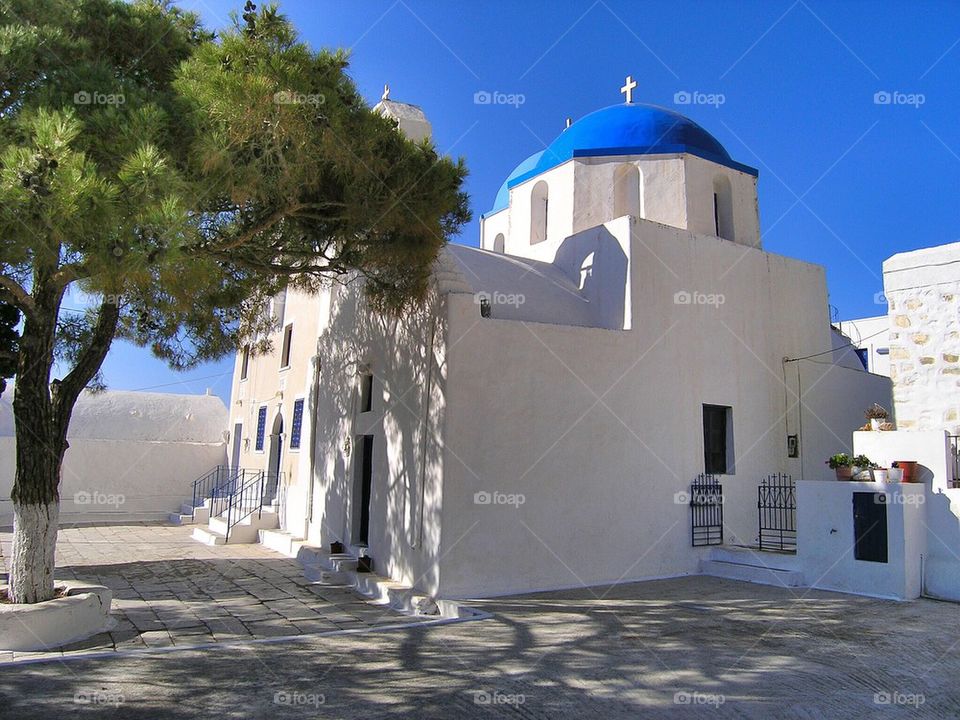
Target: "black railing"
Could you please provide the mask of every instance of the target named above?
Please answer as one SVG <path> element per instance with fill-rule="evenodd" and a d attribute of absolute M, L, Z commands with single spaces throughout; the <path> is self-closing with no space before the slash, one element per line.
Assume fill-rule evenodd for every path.
<path fill-rule="evenodd" d="M 194 508 L 201 506 L 205 500 L 215 496 L 232 483 L 237 471 L 224 465 L 219 465 L 193 482 L 193 491 L 192 504 Z"/>
<path fill-rule="evenodd" d="M 788 552 L 796 552 L 796 498 L 795 483 L 790 475 L 777 473 L 761 481 L 758 491 L 759 543 L 759 550 L 776 550 Z"/>
<path fill-rule="evenodd" d="M 216 487 L 210 495 L 210 517 L 220 517 L 226 513 L 235 494 L 244 486 L 264 473 L 262 470 L 235 468 L 230 471 L 222 484 Z"/>
<path fill-rule="evenodd" d="M 250 471 L 242 484 L 238 485 L 227 501 L 225 514 L 226 526 L 225 541 L 229 541 L 231 530 L 240 522 L 256 513 L 258 519 L 262 514 L 262 509 L 265 502 L 271 502 L 282 477 L 282 473 L 271 473 L 262 471 Z"/>
<path fill-rule="evenodd" d="M 715 475 L 701 474 L 691 483 L 689 501 L 691 517 L 691 540 L 694 547 L 700 546 L 719 545 L 723 543 L 723 503 L 722 486 Z"/>

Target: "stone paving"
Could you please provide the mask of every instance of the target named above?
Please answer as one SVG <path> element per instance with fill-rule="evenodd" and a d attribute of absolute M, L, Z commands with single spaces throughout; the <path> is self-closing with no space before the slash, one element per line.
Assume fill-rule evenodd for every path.
<path fill-rule="evenodd" d="M 0 668 L 0 713 L 23 720 L 57 717 L 184 719 L 197 717 L 295 719 L 453 718 L 467 720 L 506 717 L 532 719 L 624 718 L 853 720 L 889 717 L 946 719 L 960 717 L 960 606 L 927 600 L 903 603 L 794 588 L 778 588 L 707 577 L 685 578 L 475 601 L 470 605 L 494 613 L 490 619 L 430 626 L 415 625 L 387 632 L 307 636 L 288 642 L 238 646 L 216 645 L 152 655 L 113 654 L 109 659 L 74 658 L 40 664 L 15 664 Z"/>
<path fill-rule="evenodd" d="M 0 662 L 61 655 L 251 640 L 372 627 L 388 623 L 418 623 L 427 618 L 408 617 L 373 604 L 347 587 L 305 580 L 300 563 L 252 543 L 211 547 L 191 540 L 191 528 L 155 523 L 132 524 L 63 527 L 59 530 L 56 579 L 75 579 L 107 586 L 113 590 L 112 615 L 116 625 L 107 632 L 47 653 L 13 653 L 0 651 Z M 0 531 L 0 547 L 8 570 L 12 533 Z"/>

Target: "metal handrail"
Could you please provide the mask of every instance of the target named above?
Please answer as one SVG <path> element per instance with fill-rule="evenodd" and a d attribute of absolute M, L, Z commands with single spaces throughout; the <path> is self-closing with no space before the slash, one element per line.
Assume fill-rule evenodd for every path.
<path fill-rule="evenodd" d="M 225 465 L 217 465 L 216 467 L 193 482 L 193 489 L 192 506 L 195 508 L 203 504 L 206 499 L 214 496 L 230 483 L 236 471 L 231 469 Z"/>
<path fill-rule="evenodd" d="M 235 494 L 249 482 L 264 471 L 251 469 L 235 468 L 226 476 L 225 481 L 216 487 L 211 494 L 210 517 L 220 517 L 226 512 Z"/>
<path fill-rule="evenodd" d="M 279 487 L 284 473 L 273 473 L 261 470 L 259 471 L 251 471 L 251 476 L 231 494 L 226 505 L 226 525 L 225 542 L 229 540 L 231 530 L 240 522 L 256 513 L 258 518 L 262 516 L 262 510 L 266 492 L 275 481 Z"/>

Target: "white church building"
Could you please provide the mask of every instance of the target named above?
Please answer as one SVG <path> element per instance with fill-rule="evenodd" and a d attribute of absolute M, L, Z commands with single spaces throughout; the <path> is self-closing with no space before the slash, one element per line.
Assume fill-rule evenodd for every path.
<path fill-rule="evenodd" d="M 230 466 L 266 470 L 276 479 L 281 529 L 291 537 L 326 546 L 339 540 L 349 553 L 371 557 L 375 571 L 440 598 L 474 597 L 696 573 L 711 549 L 693 541 L 690 483 L 707 473 L 722 484 L 723 518 L 710 542 L 753 547 L 759 539 L 758 486 L 770 475 L 787 474 L 795 480 L 832 480 L 825 458 L 851 448 L 851 436 L 871 402 L 890 405 L 890 379 L 869 373 L 830 323 L 824 268 L 764 251 L 760 234 L 756 170 L 735 160 L 707 130 L 672 110 L 634 102 L 629 81 L 626 101 L 596 111 L 569 125 L 544 149 L 515 165 L 480 222 L 479 247 L 450 244 L 438 260 L 433 291 L 427 305 L 397 321 L 370 312 L 359 282 L 310 296 L 289 292 L 272 303 L 277 325 L 272 354 L 237 356 L 230 409 Z M 421 110 L 385 96 L 377 107 L 407 129 L 430 133 Z"/>

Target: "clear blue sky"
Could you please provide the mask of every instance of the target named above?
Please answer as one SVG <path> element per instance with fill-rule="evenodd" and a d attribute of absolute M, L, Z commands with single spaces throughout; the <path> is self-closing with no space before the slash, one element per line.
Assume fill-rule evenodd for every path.
<path fill-rule="evenodd" d="M 634 100 L 672 107 L 696 120 L 722 142 L 734 159 L 759 169 L 761 227 L 765 249 L 826 266 L 831 302 L 842 319 L 887 312 L 873 297 L 882 288 L 881 261 L 896 252 L 960 240 L 960 2 L 815 2 L 767 0 L 756 2 L 641 2 L 622 0 L 488 0 L 469 2 L 413 0 L 288 0 L 280 5 L 312 46 L 351 48 L 351 74 L 372 105 L 389 81 L 393 98 L 422 106 L 432 123 L 439 150 L 464 157 L 471 173 L 467 185 L 475 218 L 457 241 L 477 245 L 479 215 L 489 209 L 501 181 L 519 161 L 548 144 L 562 129 L 565 120 L 623 100 L 618 91 L 628 73 L 639 81 Z M 143 350 L 118 343 L 104 365 L 108 386 L 120 389 L 156 388 L 178 392 L 201 392 L 208 386 L 227 399 L 232 359 L 177 375 Z M 209 25 L 220 28 L 242 0 L 182 0 L 181 6 L 199 11 Z M 481 91 L 522 94 L 520 106 L 474 104 L 474 94 Z M 723 95 L 723 104 L 675 105 L 676 92 Z M 876 104 L 876 92 L 903 93 L 889 104 Z"/>

